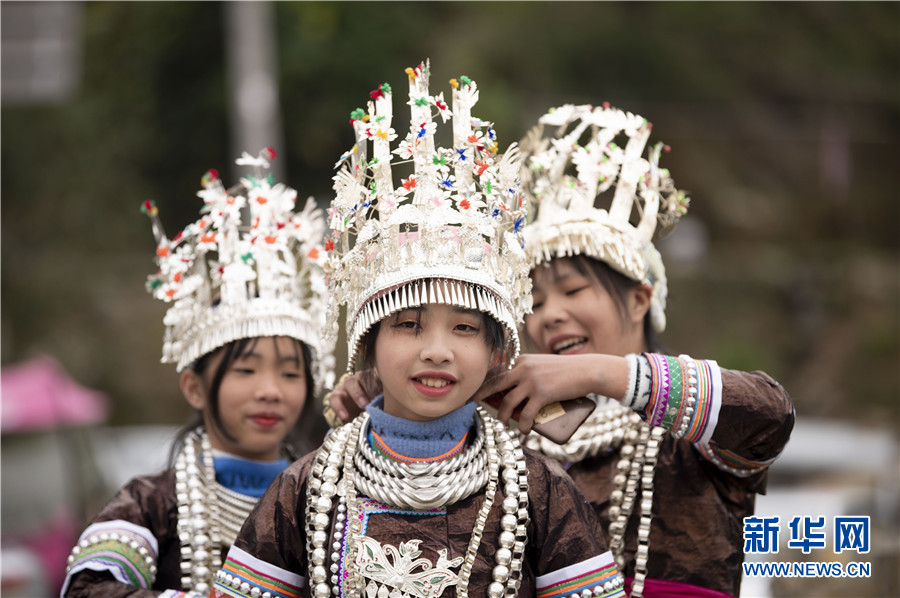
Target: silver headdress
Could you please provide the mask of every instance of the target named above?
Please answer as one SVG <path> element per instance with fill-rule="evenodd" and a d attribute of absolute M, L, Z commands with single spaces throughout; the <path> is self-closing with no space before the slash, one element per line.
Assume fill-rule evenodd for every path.
<path fill-rule="evenodd" d="M 189 225 L 171 241 L 164 234 L 154 201 L 146 201 L 141 209 L 150 217 L 157 242 L 156 261 L 160 271 L 148 277 L 147 288 L 154 297 L 171 304 L 164 318 L 165 329 L 162 362 L 175 364 L 179 372 L 198 358 L 234 340 L 260 336 L 288 336 L 306 343 L 314 354 L 313 370 L 318 387 L 330 387 L 333 382 L 333 347 L 323 340 L 327 301 L 327 287 L 321 267 L 326 257 L 323 245 L 325 225 L 322 214 L 310 197 L 301 213 L 293 212 L 298 192 L 280 183 L 273 184 L 272 175 L 263 176 L 262 171 L 268 168 L 275 151 L 265 148 L 256 158 L 244 152 L 237 164 L 255 167 L 256 175 L 242 178 L 239 185 L 226 190 L 215 169 L 208 171 L 202 178 L 203 189 L 196 193 L 204 202 L 199 220 Z"/>
<path fill-rule="evenodd" d="M 392 152 L 389 143 L 399 136 L 392 127 L 392 92 L 387 83 L 372 92 L 367 111 L 357 110 L 350 116 L 358 143 L 336 163 L 341 169 L 334 179 L 335 197 L 328 215 L 333 237 L 327 242 L 329 281 L 333 296 L 330 319 L 336 331 L 339 304 L 347 305 L 347 331 L 349 347 L 349 370 L 354 366 L 360 340 L 373 324 L 396 311 L 429 303 L 444 303 L 487 312 L 507 330 L 508 348 L 513 357 L 519 350 L 517 325 L 530 309 L 530 282 L 521 234 L 526 215 L 518 184 L 520 166 L 515 146 L 499 157 L 493 125 L 470 115 L 479 93 L 475 82 L 466 77 L 452 80 L 452 112 L 441 94 L 432 97 L 428 90 L 429 62 L 407 69 L 411 118 L 409 132 Z M 445 123 L 452 116 L 452 148 L 435 147 L 436 115 Z M 405 167 L 407 176 L 396 186 L 392 167 Z"/>
<path fill-rule="evenodd" d="M 643 117 L 605 106 L 600 107 L 565 105 L 548 111 L 521 144 L 528 156 L 522 172 L 523 190 L 536 213 L 532 215 L 525 234 L 527 251 L 533 266 L 554 258 L 581 254 L 601 260 L 632 279 L 649 284 L 653 290 L 650 314 L 655 330 L 665 329 L 666 279 L 662 260 L 652 242 L 658 223 L 662 229 L 672 228 L 687 210 L 690 198 L 675 188 L 669 172 L 658 165 L 660 153 L 669 149 L 660 142 L 651 147 L 645 159 L 642 155 L 653 126 Z M 544 136 L 544 126 L 555 129 L 553 138 Z"/>

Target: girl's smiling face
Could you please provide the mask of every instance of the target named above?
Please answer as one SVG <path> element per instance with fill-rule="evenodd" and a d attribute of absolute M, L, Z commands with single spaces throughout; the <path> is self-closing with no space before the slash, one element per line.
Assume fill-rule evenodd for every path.
<path fill-rule="evenodd" d="M 280 459 L 282 442 L 295 425 L 306 402 L 307 386 L 303 355 L 298 341 L 287 337 L 263 337 L 250 340 L 241 354 L 228 365 L 218 389 L 218 406 L 220 426 L 216 422 L 209 399 L 212 378 L 225 356 L 222 349 L 213 355 L 208 365 L 201 373 L 186 369 L 182 374 L 182 389 L 190 404 L 201 411 L 212 447 L 240 457 L 264 461 Z"/>
<path fill-rule="evenodd" d="M 404 310 L 381 321 L 374 344 L 374 367 L 385 391 L 384 410 L 391 415 L 414 421 L 428 421 L 445 415 L 463 406 L 473 396 L 484 381 L 492 362 L 492 350 L 487 342 L 485 317 L 481 312 L 440 304 L 427 304 L 417 308 Z"/>
<path fill-rule="evenodd" d="M 538 352 L 562 354 L 599 353 L 615 355 L 624 355 L 644 350 L 643 319 L 649 306 L 649 286 L 639 285 L 626 291 L 623 306 L 597 280 L 582 272 L 567 258 L 556 258 L 551 263 L 536 267 L 532 273 L 533 313 L 526 316 L 525 325 L 529 338 Z"/>

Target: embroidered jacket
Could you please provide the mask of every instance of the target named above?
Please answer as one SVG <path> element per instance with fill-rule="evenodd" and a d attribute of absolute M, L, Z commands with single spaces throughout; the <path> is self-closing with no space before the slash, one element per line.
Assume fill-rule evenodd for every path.
<path fill-rule="evenodd" d="M 653 580 L 663 580 L 708 588 L 732 596 L 739 596 L 743 559 L 743 518 L 754 513 L 756 494 L 765 492 L 768 467 L 781 452 L 788 440 L 794 423 L 794 413 L 790 397 L 781 385 L 763 372 L 744 372 L 719 368 L 713 361 L 702 361 L 709 374 L 701 403 L 707 405 L 706 424 L 695 436 L 676 439 L 667 432 L 663 438 L 653 479 L 654 489 L 645 598 L 653 597 Z M 604 530 L 609 530 L 609 506 L 620 451 L 614 450 L 566 465 L 568 472 L 594 508 Z M 628 578 L 634 575 L 639 513 L 637 507 L 629 519 L 625 534 L 625 566 L 622 574 Z"/>
<path fill-rule="evenodd" d="M 603 591 L 603 584 L 620 578 L 591 507 L 559 465 L 545 457 L 526 449 L 530 516 L 520 595 L 547 598 L 579 594 L 583 591 L 602 597 L 624 596 L 620 583 L 614 591 Z M 283 472 L 259 502 L 229 552 L 223 568 L 230 582 L 217 582 L 210 596 L 250 597 L 266 595 L 288 598 L 312 595 L 307 583 L 306 486 L 314 455 L 309 455 Z M 444 571 L 457 572 L 474 530 L 476 517 L 485 499 L 483 490 L 452 505 L 425 511 L 396 508 L 362 496 L 358 500 L 363 533 L 371 541 L 370 560 L 393 571 L 385 580 L 395 589 L 403 588 L 403 596 L 427 596 L 412 589 L 414 580 L 426 570 L 440 574 L 445 585 L 436 596 L 455 597 L 455 586 L 447 581 Z M 502 493 L 499 489 L 483 531 L 480 548 L 470 576 L 468 595 L 486 597 L 495 564 L 494 556 L 499 543 Z M 337 580 L 344 578 L 348 544 L 345 536 L 338 533 L 340 562 L 333 566 Z M 408 566 L 414 559 L 424 563 L 417 568 Z M 330 554 L 335 549 L 329 542 L 327 549 Z M 438 583 L 436 574 L 428 579 Z M 328 538 L 335 538 L 333 527 Z"/>

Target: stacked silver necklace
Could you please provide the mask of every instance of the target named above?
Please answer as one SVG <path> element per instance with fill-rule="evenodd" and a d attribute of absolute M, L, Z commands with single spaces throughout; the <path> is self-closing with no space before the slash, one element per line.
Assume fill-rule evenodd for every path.
<path fill-rule="evenodd" d="M 181 551 L 181 583 L 183 587 L 205 596 L 211 588 L 213 574 L 222 566 L 222 547 L 233 543 L 243 523 L 258 500 L 232 491 L 216 483 L 211 445 L 205 431 L 201 428 L 190 433 L 185 439 L 184 444 L 175 461 L 176 493 L 178 511 L 177 530 Z"/>
<path fill-rule="evenodd" d="M 359 549 L 361 529 L 357 500 L 357 491 L 378 501 L 397 507 L 425 509 L 448 505 L 468 497 L 484 488 L 484 502 L 474 522 L 472 536 L 456 582 L 456 593 L 459 598 L 467 597 L 469 580 L 486 523 L 502 478 L 504 498 L 502 503 L 501 532 L 488 594 L 490 598 L 516 595 L 520 586 L 529 519 L 527 472 L 524 453 L 518 441 L 497 421 L 477 408 L 477 435 L 474 443 L 461 453 L 443 462 L 423 464 L 408 464 L 393 461 L 375 453 L 367 443 L 368 414 L 364 413 L 350 424 L 333 432 L 318 452 L 311 469 L 307 497 L 306 522 L 311 588 L 314 596 L 321 598 L 342 594 L 355 598 L 370 592 L 353 558 L 348 559 L 348 575 L 342 592 L 338 569 L 344 531 L 348 525 L 349 555 L 355 555 Z M 326 569 L 329 541 L 332 548 L 330 574 Z M 394 587 L 394 591 L 382 587 L 384 595 L 404 595 Z M 333 537 L 329 538 L 329 528 L 334 511 Z"/>
<path fill-rule="evenodd" d="M 641 492 L 637 552 L 635 558 L 635 572 L 630 597 L 641 598 L 647 571 L 650 526 L 652 518 L 653 480 L 661 440 L 665 429 L 647 425 L 635 412 L 616 401 L 605 397 L 596 397 L 598 407 L 565 445 L 559 445 L 535 433 L 530 434 L 524 442 L 527 446 L 561 462 L 577 462 L 619 448 L 619 455 L 613 480 L 614 488 L 611 494 L 609 511 L 610 527 L 608 531 L 610 546 L 619 570 L 625 575 L 624 539 L 627 522 L 633 511 L 639 487 Z"/>
<path fill-rule="evenodd" d="M 485 434 L 478 435 L 471 447 L 448 459 L 426 463 L 408 464 L 381 457 L 372 449 L 366 434 L 360 434 L 356 442 L 357 451 L 354 457 L 354 465 L 359 474 L 356 479 L 356 487 L 362 494 L 391 505 L 422 510 L 430 509 L 454 503 L 476 492 L 488 482 L 490 473 L 487 463 L 487 451 L 481 450 L 485 443 Z"/>

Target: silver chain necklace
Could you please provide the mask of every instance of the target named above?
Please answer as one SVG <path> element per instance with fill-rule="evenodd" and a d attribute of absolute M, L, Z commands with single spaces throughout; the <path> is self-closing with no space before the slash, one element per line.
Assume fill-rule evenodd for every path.
<path fill-rule="evenodd" d="M 207 433 L 202 428 L 191 432 L 185 439 L 184 444 L 175 461 L 176 495 L 178 512 L 177 519 L 177 530 L 181 551 L 181 586 L 205 596 L 211 588 L 214 573 L 222 567 L 222 547 L 233 543 L 243 523 L 258 500 L 232 491 L 216 483 L 212 450 Z"/>

